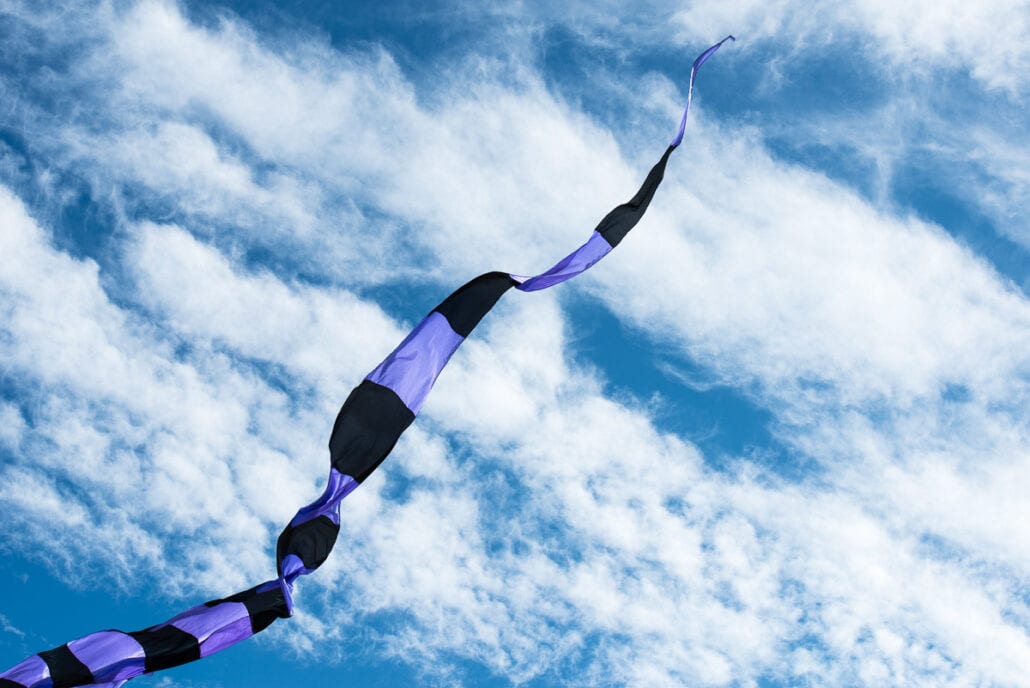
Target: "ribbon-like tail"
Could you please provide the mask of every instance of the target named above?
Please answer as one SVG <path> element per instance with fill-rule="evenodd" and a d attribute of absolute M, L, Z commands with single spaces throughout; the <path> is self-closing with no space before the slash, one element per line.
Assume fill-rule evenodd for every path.
<path fill-rule="evenodd" d="M 293 586 L 298 577 L 312 573 L 328 558 L 340 530 L 340 502 L 375 470 L 391 451 L 403 432 L 414 420 L 447 361 L 499 299 L 511 288 L 528 293 L 547 288 L 579 275 L 611 251 L 641 219 L 662 180 L 669 157 L 682 140 L 696 71 L 730 36 L 703 52 L 692 64 L 687 105 L 676 136 L 631 200 L 606 214 L 586 242 L 547 271 L 528 277 L 499 272 L 486 273 L 461 286 L 428 314 L 394 350 L 349 395 L 337 416 L 329 442 L 331 468 L 327 486 L 320 498 L 297 512 L 277 541 L 278 577 L 244 592 L 197 606 L 163 623 L 136 632 L 100 631 L 32 656 L 0 674 L 0 688 L 70 688 L 77 686 L 116 688 L 131 678 L 200 659 L 256 634 L 278 619 L 293 615 Z"/>

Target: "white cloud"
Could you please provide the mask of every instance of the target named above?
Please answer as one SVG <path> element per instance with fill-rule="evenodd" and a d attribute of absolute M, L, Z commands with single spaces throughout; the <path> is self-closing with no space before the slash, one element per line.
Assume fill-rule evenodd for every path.
<path fill-rule="evenodd" d="M 967 70 L 987 87 L 1015 92 L 1023 90 L 1030 56 L 1027 38 L 1030 33 L 1030 8 L 1024 0 L 995 0 L 991 2 L 965 3 L 960 0 L 895 3 L 881 0 L 864 0 L 860 2 L 839 2 L 835 0 L 813 3 L 780 0 L 773 2 L 694 2 L 683 8 L 675 17 L 685 34 L 696 40 L 716 39 L 729 31 L 749 41 L 767 39 L 826 45 L 851 32 L 868 39 L 870 49 L 903 72 L 938 66 L 959 70 Z"/>
<path fill-rule="evenodd" d="M 649 229 L 653 239 L 628 242 L 621 260 L 610 269 L 620 288 L 605 296 L 619 314 L 643 327 L 678 337 L 692 352 L 716 363 L 728 378 L 755 375 L 774 392 L 787 384 L 794 404 L 808 396 L 814 402 L 866 403 L 882 399 L 893 408 L 906 409 L 915 397 L 936 397 L 948 383 L 968 385 L 986 399 L 1001 401 L 1019 387 L 1029 364 L 1023 353 L 1030 330 L 1030 309 L 1025 298 L 1005 284 L 981 260 L 961 248 L 937 228 L 915 220 L 890 218 L 868 207 L 854 195 L 803 170 L 778 163 L 747 144 L 712 144 L 734 138 L 733 132 L 715 131 L 692 142 L 689 165 L 704 172 L 703 184 L 689 171 L 670 182 Z M 666 208 L 692 208 L 691 216 L 676 220 Z M 741 187 L 747 189 L 748 204 L 737 203 Z M 656 295 L 649 287 L 656 280 L 664 286 Z M 806 380 L 812 389 L 798 389 Z"/>
<path fill-rule="evenodd" d="M 283 396 L 212 351 L 198 351 L 190 363 L 177 362 L 172 345 L 145 323 L 112 303 L 99 283 L 97 264 L 56 251 L 17 198 L 4 188 L 0 193 L 3 254 L 16 257 L 0 266 L 0 282 L 6 314 L 0 336 L 7 379 L 32 408 L 31 428 L 22 430 L 23 459 L 6 466 L 3 495 L 8 523 L 37 534 L 48 557 L 71 564 L 75 553 L 87 564 L 113 555 L 120 563 L 110 575 L 131 583 L 136 559 L 163 570 L 162 549 L 182 547 L 172 539 L 177 532 L 202 533 L 203 539 L 234 554 L 235 562 L 211 562 L 199 579 L 221 583 L 240 579 L 239 568 L 251 573 L 268 537 L 267 527 L 237 495 L 249 480 L 248 447 L 257 448 L 263 429 L 248 431 L 250 419 L 275 408 L 282 418 Z M 272 488 L 301 501 L 312 486 L 287 475 Z M 298 437 L 277 426 L 274 441 L 257 455 L 288 446 Z M 321 443 L 300 443 L 297 455 L 322 455 Z M 168 570 L 170 586 L 195 574 Z M 54 523 L 66 525 L 65 537 L 54 537 Z M 63 572 L 72 578 L 87 573 L 70 567 Z M 301 415 L 290 420 L 302 425 L 309 420 Z M 187 548 L 186 559 L 201 549 Z M 276 523 L 288 514 L 275 512 Z"/>
<path fill-rule="evenodd" d="M 556 581 L 564 588 L 556 598 L 570 600 L 589 621 L 585 628 L 604 629 L 647 640 L 628 644 L 636 656 L 627 666 L 661 667 L 674 683 L 719 682 L 717 667 L 729 661 L 728 674 L 741 681 L 757 665 L 790 674 L 776 659 L 787 643 L 808 633 L 827 649 L 820 682 L 845 682 L 836 669 L 866 633 L 903 632 L 910 647 L 896 670 L 913 677 L 942 654 L 925 651 L 925 644 L 965 648 L 963 672 L 990 674 L 997 659 L 998 682 L 1016 682 L 1028 648 L 1025 635 L 1000 619 L 1012 589 L 1002 576 L 996 598 L 981 596 L 976 573 L 956 561 L 925 560 L 915 539 L 928 526 L 948 531 L 946 524 L 908 524 L 901 499 L 880 511 L 875 473 L 831 490 L 764 488 L 745 475 L 722 479 L 702 469 L 696 452 L 650 430 L 645 422 L 584 391 L 519 384 L 521 367 L 507 363 L 506 352 L 522 350 L 499 320 L 488 342 L 513 386 L 501 398 L 531 397 L 536 414 L 513 427 L 495 427 L 490 416 L 481 425 L 475 420 L 484 414 L 473 384 L 438 389 L 436 401 L 466 396 L 459 406 L 443 408 L 437 420 L 467 427 L 478 455 L 500 455 L 522 479 L 540 510 L 524 521 L 560 524 L 565 536 L 553 546 L 585 552 L 583 567 L 567 566 L 561 574 L 545 573 L 536 583 L 545 590 Z M 971 619 L 983 619 L 974 632 L 943 622 L 954 599 L 963 599 Z M 1005 650 L 995 658 L 993 645 L 977 645 L 977 633 L 990 626 Z M 601 576 L 588 574 L 591 568 L 602 566 L 610 552 L 618 553 Z M 1018 499 L 1026 483 L 994 492 Z M 532 326 L 526 319 L 510 324 L 520 332 Z M 994 532 L 1012 538 L 1014 532 L 1004 524 Z M 467 380 L 479 380 L 485 371 L 471 370 Z M 894 467 L 886 479 L 906 473 Z M 866 650 L 874 660 L 880 651 L 870 646 Z M 500 433 L 489 445 L 481 438 Z M 908 586 L 919 579 L 920 591 Z M 679 514 L 667 507 L 679 503 Z"/>
<path fill-rule="evenodd" d="M 24 637 L 25 633 L 13 625 L 6 616 L 0 614 L 0 629 L 5 633 L 11 634 L 20 637 Z"/>
<path fill-rule="evenodd" d="M 8 403 L 0 403 L 0 446 L 15 451 L 19 444 L 25 428 L 25 422 L 19 410 L 14 404 Z"/>
<path fill-rule="evenodd" d="M 270 274 L 239 276 L 225 257 L 178 227 L 145 223 L 136 228 L 128 259 L 138 278 L 137 289 L 142 301 L 158 310 L 178 332 L 192 340 L 203 339 L 211 344 L 231 347 L 235 354 L 288 366 L 292 375 L 302 375 L 304 383 L 326 391 L 339 390 L 375 366 L 404 334 L 378 309 L 342 290 L 326 290 L 302 286 L 289 287 Z"/>
<path fill-rule="evenodd" d="M 976 127 L 973 135 L 974 145 L 968 156 L 987 172 L 992 183 L 976 185 L 975 189 L 981 192 L 978 201 L 987 213 L 994 217 L 997 225 L 1004 234 L 1025 247 L 1030 247 L 1030 223 L 1020 210 L 1030 204 L 1030 169 L 1025 162 L 1030 156 L 1030 142 L 1021 139 L 1018 133 L 1002 136 L 997 131 L 984 127 Z M 1024 283 L 1024 290 L 1030 286 Z"/>
<path fill-rule="evenodd" d="M 276 224 L 282 232 L 304 237 L 319 223 L 307 209 L 323 204 L 317 192 L 302 181 L 274 173 L 265 175 L 259 184 L 249 167 L 220 147 L 209 135 L 197 127 L 173 121 L 164 121 L 150 130 L 132 129 L 112 139 L 91 140 L 89 135 L 77 130 L 68 131 L 68 149 L 83 157 L 95 157 L 101 147 L 105 165 L 113 169 L 122 183 L 144 186 L 162 199 L 173 199 L 178 211 L 201 217 L 212 218 L 243 228 L 259 223 Z"/>

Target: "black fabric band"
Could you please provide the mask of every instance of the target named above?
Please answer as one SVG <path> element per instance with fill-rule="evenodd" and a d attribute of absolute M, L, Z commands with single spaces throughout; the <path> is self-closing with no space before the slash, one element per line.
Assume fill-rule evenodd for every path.
<path fill-rule="evenodd" d="M 467 337 L 486 314 L 506 291 L 517 284 L 508 273 L 490 272 L 475 278 L 456 290 L 433 310 L 446 318 L 454 331 L 462 337 Z"/>
<path fill-rule="evenodd" d="M 171 625 L 166 625 L 159 627 L 133 632 L 127 634 L 136 640 L 143 648 L 145 655 L 145 671 L 149 673 L 183 664 L 200 659 L 200 647 L 198 639 L 194 636 Z"/>
<path fill-rule="evenodd" d="M 319 567 L 328 557 L 338 536 L 340 527 L 326 516 L 320 516 L 295 527 L 288 525 L 281 534 L 277 543 L 277 561 L 281 563 L 287 555 L 293 554 L 299 557 L 307 569 L 313 570 Z M 284 574 L 280 569 L 279 574 Z"/>
<path fill-rule="evenodd" d="M 258 586 L 225 598 L 206 602 L 205 606 L 213 606 L 228 602 L 243 603 L 247 610 L 250 618 L 252 633 L 257 633 L 263 630 L 278 618 L 289 618 L 290 612 L 281 589 L 278 586 L 259 592 Z"/>
<path fill-rule="evenodd" d="M 415 416 L 394 391 L 384 386 L 365 380 L 351 392 L 338 414 L 329 443 L 332 466 L 341 473 L 352 477 L 359 482 L 363 481 L 388 455 L 405 429 L 414 421 Z"/>
<path fill-rule="evenodd" d="M 619 244 L 630 230 L 638 223 L 643 216 L 664 176 L 665 170 L 669 157 L 676 146 L 669 146 L 658 163 L 653 166 L 640 189 L 630 201 L 618 206 L 602 219 L 595 229 L 613 248 Z"/>
<path fill-rule="evenodd" d="M 51 650 L 40 652 L 39 655 L 47 665 L 53 682 L 53 688 L 70 688 L 74 686 L 87 685 L 95 682 L 90 669 L 74 655 L 66 643 Z"/>

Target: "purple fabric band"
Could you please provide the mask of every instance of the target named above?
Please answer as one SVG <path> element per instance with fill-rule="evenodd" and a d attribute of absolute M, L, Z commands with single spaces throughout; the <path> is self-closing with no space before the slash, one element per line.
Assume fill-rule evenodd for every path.
<path fill-rule="evenodd" d="M 511 275 L 512 278 L 519 282 L 516 289 L 526 292 L 536 291 L 550 287 L 574 277 L 583 272 L 611 251 L 612 247 L 602 236 L 595 231 L 585 243 L 547 271 L 536 276 L 526 277 Z"/>
<path fill-rule="evenodd" d="M 37 686 L 41 688 L 49 688 L 52 684 L 48 667 L 42 658 L 38 655 L 32 655 L 10 669 L 1 674 L 0 677 L 27 686 Z"/>
<path fill-rule="evenodd" d="M 281 565 L 283 573 L 283 577 L 288 584 L 292 584 L 297 577 L 310 574 L 313 570 L 306 567 L 300 557 L 294 554 L 289 554 L 283 558 Z"/>
<path fill-rule="evenodd" d="M 210 634 L 208 638 L 201 643 L 201 657 L 206 657 L 224 649 L 253 635 L 252 624 L 248 614 L 236 620 Z"/>
<path fill-rule="evenodd" d="M 250 624 L 249 615 L 245 605 L 237 602 L 224 602 L 213 606 L 197 606 L 172 619 L 169 624 L 197 638 L 201 649 L 201 656 L 207 656 L 249 635 Z M 243 636 L 234 633 L 234 628 L 242 619 L 247 623 L 247 634 Z"/>
<path fill-rule="evenodd" d="M 68 647 L 77 658 L 89 668 L 97 682 L 117 682 L 124 681 L 144 673 L 145 655 L 142 646 L 133 638 L 118 631 L 101 631 L 69 642 Z"/>
<path fill-rule="evenodd" d="M 427 316 L 381 364 L 365 378 L 393 390 L 413 413 L 417 415 L 440 372 L 463 340 L 452 328 L 444 316 L 434 311 Z"/>
<path fill-rule="evenodd" d="M 338 525 L 340 520 L 339 511 L 339 505 L 341 500 L 357 487 L 359 483 L 350 476 L 342 474 L 334 468 L 331 468 L 327 487 L 318 500 L 300 509 L 289 524 L 295 527 L 320 516 L 326 516 Z"/>
<path fill-rule="evenodd" d="M 730 35 L 721 41 L 710 47 L 695 59 L 691 69 L 688 88 L 687 102 L 679 125 L 677 133 L 670 143 L 671 146 L 677 146 L 681 143 L 685 132 L 685 128 L 692 97 L 692 93 L 697 71 L 710 56 L 724 43 L 728 40 L 736 41 L 734 36 Z"/>

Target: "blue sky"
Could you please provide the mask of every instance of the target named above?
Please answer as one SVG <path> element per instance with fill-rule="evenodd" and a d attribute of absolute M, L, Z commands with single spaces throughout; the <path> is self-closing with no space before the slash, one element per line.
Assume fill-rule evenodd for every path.
<path fill-rule="evenodd" d="M 1030 415 L 1030 257 L 1029 8 L 1026 1 L 573 3 L 520 2 L 499 10 L 455 3 L 175 2 L 13 3 L 0 7 L 0 574 L 0 666 L 101 628 L 141 629 L 195 603 L 238 591 L 272 576 L 274 539 L 296 508 L 318 495 L 328 467 L 325 441 L 344 396 L 451 288 L 486 270 L 541 271 L 579 244 L 607 210 L 631 196 L 675 129 L 693 56 L 728 33 L 737 35 L 701 71 L 687 135 L 645 220 L 609 258 L 575 281 L 541 294 L 508 296 L 456 356 L 391 458 L 345 502 L 341 538 L 330 562 L 302 584 L 297 617 L 213 658 L 135 682 L 141 686 L 405 685 L 864 686 L 1020 685 L 1030 665 Z"/>

